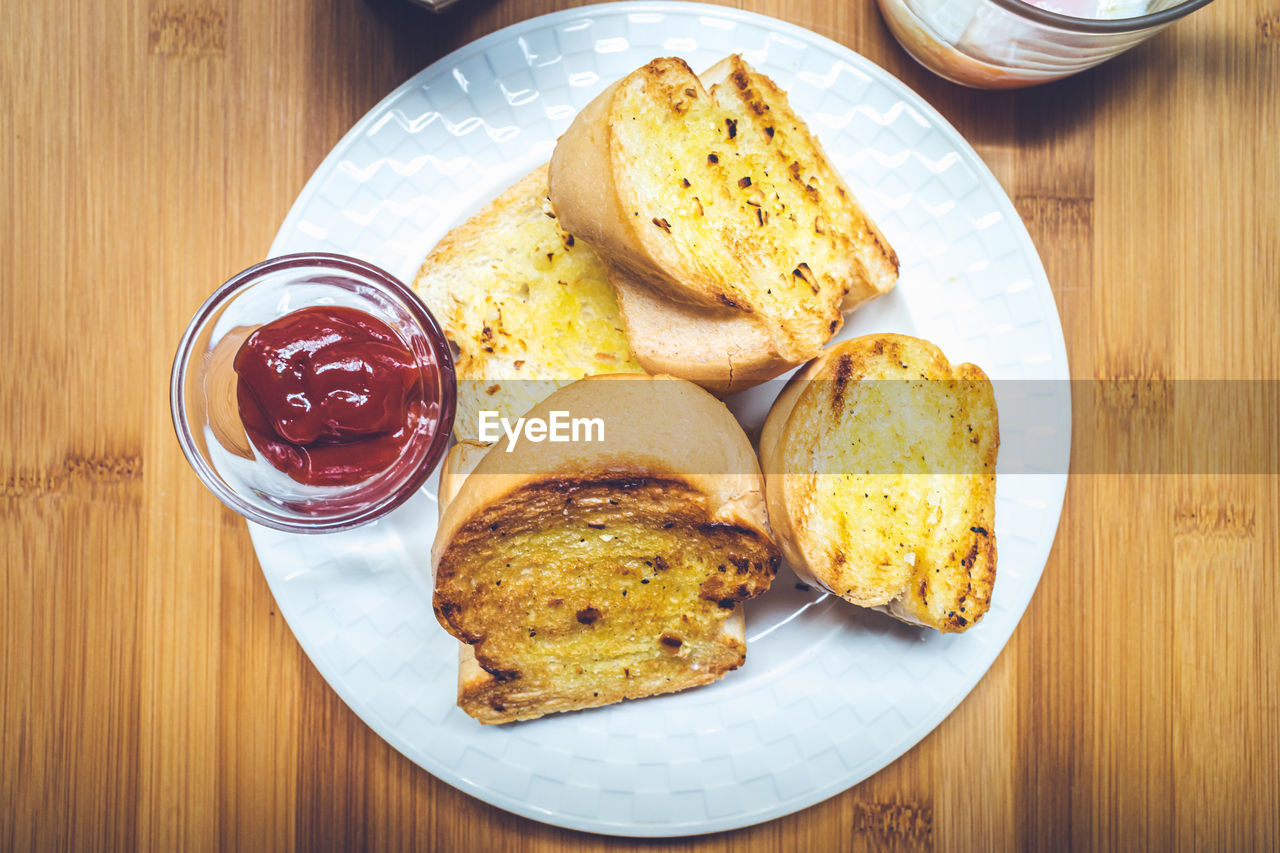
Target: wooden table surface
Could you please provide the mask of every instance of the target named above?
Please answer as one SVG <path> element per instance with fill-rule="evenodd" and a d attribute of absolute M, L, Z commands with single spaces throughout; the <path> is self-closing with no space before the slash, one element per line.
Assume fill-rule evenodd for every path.
<path fill-rule="evenodd" d="M 630 843 L 538 825 L 466 797 L 417 768 L 366 728 L 314 671 L 279 614 L 255 561 L 244 524 L 203 489 L 181 455 L 168 419 L 167 377 L 174 346 L 192 311 L 217 283 L 263 257 L 279 223 L 308 176 L 351 124 L 398 83 L 450 50 L 497 28 L 564 5 L 550 0 L 469 0 L 439 18 L 398 0 L 138 0 L 99 4 L 25 0 L 0 4 L 3 214 L 0 549 L 3 554 L 0 849 L 607 849 Z M 923 742 L 875 777 L 809 810 L 758 827 L 673 843 L 678 848 L 718 850 L 1039 847 L 1275 849 L 1280 840 L 1280 646 L 1277 476 L 1130 474 L 1073 476 L 1055 546 L 1034 600 L 1008 646 L 972 695 Z M 930 76 L 893 42 L 870 0 L 762 0 L 746 3 L 848 45 L 907 82 L 969 138 L 1021 210 L 1052 280 L 1075 378 L 1280 378 L 1280 2 L 1221 0 L 1112 63 L 1056 85 L 1013 93 L 970 92 Z"/>

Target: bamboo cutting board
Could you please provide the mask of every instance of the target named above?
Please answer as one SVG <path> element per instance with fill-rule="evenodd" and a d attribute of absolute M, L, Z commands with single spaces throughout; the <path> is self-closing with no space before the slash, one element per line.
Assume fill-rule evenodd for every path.
<path fill-rule="evenodd" d="M 261 258 L 289 204 L 331 145 L 390 88 L 447 52 L 501 26 L 566 5 L 542 0 L 469 0 L 438 18 L 398 0 L 258 4 L 224 0 L 138 0 L 111 4 L 0 3 L 0 78 L 7 82 L 0 150 L 4 245 L 0 545 L 2 551 L 0 849 L 599 849 L 628 843 L 558 830 L 504 814 L 433 780 L 368 731 L 312 669 L 273 606 L 241 521 L 206 494 L 182 458 L 168 422 L 167 376 L 174 345 L 191 313 L 217 283 Z M 1273 848 L 1280 844 L 1279 479 L 1272 454 L 1260 474 L 1084 473 L 1072 478 L 1057 543 L 1026 618 L 987 677 L 951 717 L 905 757 L 854 789 L 799 814 L 747 830 L 673 843 L 677 849 Z M 1274 0 L 1219 1 L 1112 63 L 1059 84 L 1007 94 L 961 90 L 919 69 L 891 39 L 869 0 L 760 0 L 745 7 L 787 19 L 850 46 L 908 82 L 969 138 L 1016 202 L 1044 259 L 1064 324 L 1074 377 L 1086 380 L 1280 379 L 1280 3 Z M 1275 427 L 1275 411 L 1197 413 L 1228 432 Z M 1195 442 L 1174 411 L 1142 396 L 1149 422 L 1169 424 L 1171 442 Z M 1103 408 L 1093 441 L 1132 426 L 1133 412 Z"/>

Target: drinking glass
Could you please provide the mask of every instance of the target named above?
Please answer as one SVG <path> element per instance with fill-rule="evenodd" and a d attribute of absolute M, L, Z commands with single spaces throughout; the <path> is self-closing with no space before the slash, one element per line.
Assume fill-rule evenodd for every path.
<path fill-rule="evenodd" d="M 1020 0 L 877 0 L 887 25 L 906 50 L 924 66 L 955 83 L 978 88 L 1017 88 L 1056 80 L 1092 67 L 1153 36 L 1168 25 L 1212 1 L 1206 0 L 1038 0 L 1034 4 Z"/>

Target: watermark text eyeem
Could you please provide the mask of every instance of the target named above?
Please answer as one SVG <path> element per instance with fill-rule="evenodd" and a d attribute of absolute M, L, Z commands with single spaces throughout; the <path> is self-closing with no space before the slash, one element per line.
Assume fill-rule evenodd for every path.
<path fill-rule="evenodd" d="M 603 418 L 573 418 L 568 411 L 552 410 L 547 419 L 536 417 L 520 417 L 513 422 L 492 410 L 483 410 L 478 413 L 478 437 L 480 441 L 492 444 L 500 441 L 504 434 L 507 439 L 506 452 L 512 452 L 522 436 L 530 442 L 601 442 L 605 440 Z"/>

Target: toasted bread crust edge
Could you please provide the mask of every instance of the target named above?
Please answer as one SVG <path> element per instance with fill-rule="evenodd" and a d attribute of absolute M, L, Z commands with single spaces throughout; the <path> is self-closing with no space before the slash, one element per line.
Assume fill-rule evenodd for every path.
<path fill-rule="evenodd" d="M 626 268 L 630 276 L 665 294 L 672 301 L 707 308 L 723 307 L 713 300 L 690 291 L 668 270 L 679 266 L 673 258 L 664 258 L 666 247 L 648 240 L 626 213 L 624 194 L 618 184 L 612 126 L 617 94 L 626 87 L 641 84 L 644 76 L 660 69 L 686 72 L 699 89 L 698 77 L 682 59 L 658 58 L 633 71 L 611 85 L 582 109 L 557 143 L 549 165 L 549 195 L 562 227 L 577 238 L 586 240 L 612 265 Z"/>
<path fill-rule="evenodd" d="M 617 184 L 612 159 L 613 142 L 610 117 L 616 93 L 643 72 L 643 68 L 632 72 L 608 87 L 581 110 L 557 143 L 548 166 L 548 191 L 562 229 L 596 248 L 601 257 L 614 265 L 627 266 L 633 274 L 674 293 L 680 293 L 679 284 L 649 256 L 643 243 L 637 238 L 625 211 Z"/>
<path fill-rule="evenodd" d="M 796 365 L 778 353 L 768 333 L 753 315 L 710 313 L 673 302 L 633 279 L 628 271 L 606 264 L 634 357 L 648 373 L 677 376 L 695 383 L 716 395 L 722 396 L 752 387 L 775 377 Z"/>

